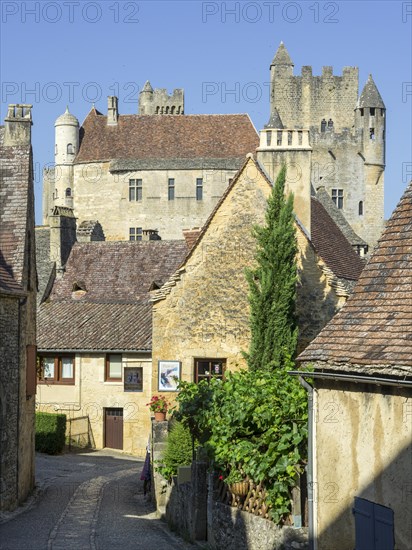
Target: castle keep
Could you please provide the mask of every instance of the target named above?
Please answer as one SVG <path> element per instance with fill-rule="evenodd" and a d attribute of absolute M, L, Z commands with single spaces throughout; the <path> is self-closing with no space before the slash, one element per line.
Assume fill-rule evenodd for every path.
<path fill-rule="evenodd" d="M 371 75 L 358 97 L 358 69 L 354 67 L 344 67 L 342 76 L 333 75 L 333 67 L 323 67 L 322 76 L 312 76 L 312 67 L 304 66 L 300 75 L 294 75 L 294 65 L 285 46 L 281 43 L 270 66 L 271 78 L 271 114 L 260 143 L 260 159 L 271 175 L 278 171 L 282 162 L 286 159 L 294 173 L 294 178 L 307 189 L 309 181 L 315 191 L 324 188 L 352 228 L 370 248 L 375 245 L 383 229 L 384 201 L 385 135 L 385 106 Z M 307 196 L 301 198 L 307 204 Z"/>

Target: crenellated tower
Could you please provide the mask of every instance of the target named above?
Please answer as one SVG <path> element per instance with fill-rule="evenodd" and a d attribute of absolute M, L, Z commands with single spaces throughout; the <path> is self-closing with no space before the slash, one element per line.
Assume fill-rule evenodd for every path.
<path fill-rule="evenodd" d="M 168 94 L 166 89 L 153 89 L 149 81 L 147 81 L 139 95 L 139 107 L 138 114 L 143 115 L 166 114 L 175 115 L 184 114 L 184 89 L 175 89 L 171 95 Z"/>
<path fill-rule="evenodd" d="M 282 126 L 290 132 L 295 130 L 308 131 L 311 150 L 310 182 L 314 189 L 325 188 L 330 197 L 357 234 L 371 247 L 375 245 L 383 228 L 383 175 L 385 159 L 385 109 L 381 96 L 371 76 L 359 98 L 358 67 L 344 67 L 341 75 L 334 75 L 332 66 L 323 66 L 321 75 L 313 75 L 311 66 L 303 66 L 300 75 L 294 75 L 294 64 L 282 41 L 270 65 L 271 79 L 271 112 L 269 126 L 278 119 L 282 121 Z"/>

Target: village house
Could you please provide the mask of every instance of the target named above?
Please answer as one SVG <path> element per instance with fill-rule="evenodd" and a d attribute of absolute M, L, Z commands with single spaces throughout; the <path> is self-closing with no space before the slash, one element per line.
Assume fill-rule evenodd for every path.
<path fill-rule="evenodd" d="M 352 295 L 342 309 L 298 358 L 302 368 L 310 367 L 311 373 L 295 372 L 312 380 L 313 387 L 306 383 L 311 402 L 310 433 L 309 480 L 314 491 L 311 536 L 315 550 L 331 550 L 339 540 L 339 550 L 351 550 L 355 548 L 409 550 L 412 538 L 412 367 L 412 181 L 390 219 L 376 249 L 361 275 Z"/>
<path fill-rule="evenodd" d="M 12 510 L 22 503 L 34 487 L 34 423 L 36 380 L 36 275 L 34 229 L 33 159 L 31 145 L 32 105 L 9 105 L 4 127 L 0 127 L 0 511 Z"/>
<path fill-rule="evenodd" d="M 66 434 L 72 446 L 110 447 L 143 457 L 150 432 L 150 413 L 146 405 L 153 392 L 151 377 L 152 370 L 151 353 L 152 316 L 149 291 L 162 285 L 181 263 L 187 251 L 186 241 L 166 241 L 156 240 L 144 242 L 77 242 L 73 247 L 66 265 L 64 276 L 56 279 L 49 296 L 39 307 L 38 320 L 38 353 L 42 363 L 37 395 L 38 410 L 66 413 L 68 422 Z"/>
<path fill-rule="evenodd" d="M 254 263 L 255 243 L 250 228 L 264 222 L 267 200 L 272 188 L 272 182 L 259 162 L 249 154 L 242 168 L 235 177 L 206 223 L 183 263 L 164 286 L 152 293 L 153 311 L 153 388 L 162 390 L 161 376 L 163 365 L 171 361 L 176 365 L 182 379 L 197 382 L 214 376 L 223 377 L 225 371 L 247 366 L 241 351 L 248 351 L 250 340 L 248 290 L 244 269 Z M 302 350 L 333 316 L 346 300 L 363 267 L 363 263 L 316 197 L 312 196 L 306 204 L 306 212 L 302 211 L 302 216 L 309 219 L 311 234 L 296 216 L 299 278 L 297 311 L 299 328 L 299 345 Z M 300 202 L 299 185 L 294 188 L 296 204 Z"/>

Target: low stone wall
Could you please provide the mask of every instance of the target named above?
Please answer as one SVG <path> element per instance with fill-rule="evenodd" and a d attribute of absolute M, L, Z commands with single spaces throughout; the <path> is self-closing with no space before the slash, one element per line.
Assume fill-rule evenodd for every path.
<path fill-rule="evenodd" d="M 215 501 L 209 501 L 208 510 L 208 543 L 210 548 L 216 550 L 222 549 L 229 550 L 237 550 L 245 548 L 249 550 L 285 550 L 308 549 L 307 528 L 298 529 L 290 527 L 278 527 L 273 522 Z"/>

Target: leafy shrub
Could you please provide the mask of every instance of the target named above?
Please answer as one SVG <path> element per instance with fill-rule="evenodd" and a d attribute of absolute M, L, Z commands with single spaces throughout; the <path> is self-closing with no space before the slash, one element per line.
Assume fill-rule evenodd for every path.
<path fill-rule="evenodd" d="M 178 466 L 190 465 L 193 458 L 193 447 L 192 438 L 189 429 L 179 422 L 174 421 L 171 428 L 168 438 L 167 443 L 162 462 L 162 466 L 158 467 L 157 469 L 166 479 L 171 480 L 173 476 L 177 475 Z"/>
<path fill-rule="evenodd" d="M 35 446 L 36 451 L 43 452 L 49 454 L 57 454 L 62 452 L 65 444 L 66 420 L 66 415 L 52 413 L 38 412 L 36 415 L 36 423 Z"/>

